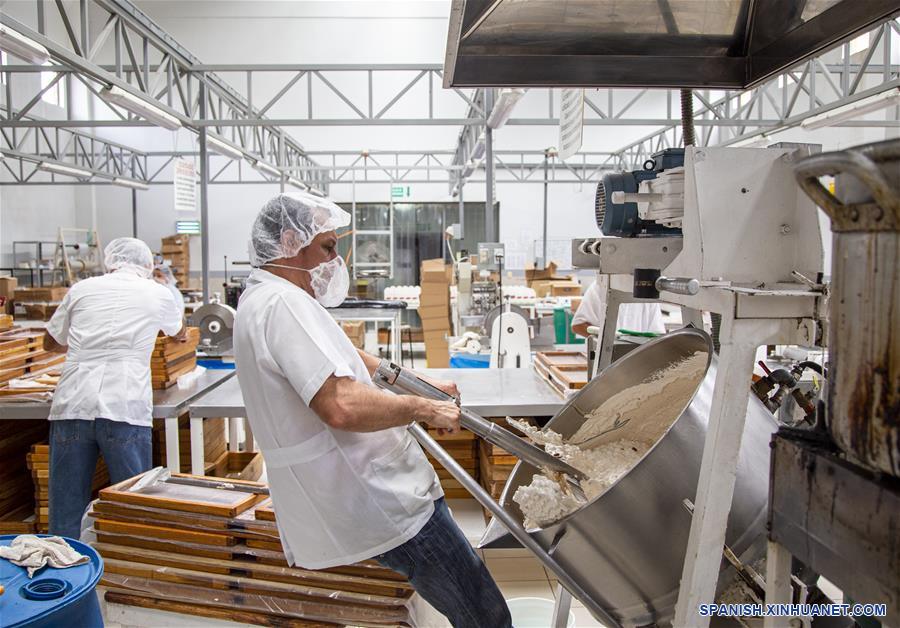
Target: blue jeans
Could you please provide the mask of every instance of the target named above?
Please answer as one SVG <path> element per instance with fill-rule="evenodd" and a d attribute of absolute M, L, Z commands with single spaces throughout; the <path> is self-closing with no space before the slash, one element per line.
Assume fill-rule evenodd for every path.
<path fill-rule="evenodd" d="M 511 628 L 511 616 L 505 600 L 483 562 L 475 552 L 452 517 L 444 499 L 436 499 L 434 514 L 418 534 L 403 545 L 375 557 L 379 563 L 406 576 L 416 591 L 437 610 L 447 617 L 455 628 Z"/>
<path fill-rule="evenodd" d="M 79 539 L 82 517 L 91 499 L 91 491 L 98 453 L 102 454 L 108 469 L 111 483 L 115 484 L 150 469 L 152 464 L 151 441 L 151 428 L 100 418 L 93 421 L 79 420 L 55 420 L 50 422 L 49 533 Z"/>

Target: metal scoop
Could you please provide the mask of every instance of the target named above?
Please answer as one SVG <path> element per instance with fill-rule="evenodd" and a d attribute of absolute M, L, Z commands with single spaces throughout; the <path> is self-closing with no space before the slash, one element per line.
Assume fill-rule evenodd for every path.
<path fill-rule="evenodd" d="M 567 485 L 578 500 L 587 501 L 586 495 L 580 485 L 580 481 L 588 479 L 585 474 L 545 451 L 523 440 L 504 428 L 466 409 L 461 409 L 460 424 L 492 444 L 500 447 L 524 461 L 536 467 L 562 474 Z M 382 360 L 373 377 L 373 381 L 381 388 L 442 401 L 455 401 L 452 396 L 420 379 L 414 374 L 387 360 Z"/>

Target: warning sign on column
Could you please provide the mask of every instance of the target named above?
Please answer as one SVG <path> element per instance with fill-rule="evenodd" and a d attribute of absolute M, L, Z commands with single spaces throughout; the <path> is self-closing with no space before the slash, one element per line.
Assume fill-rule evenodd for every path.
<path fill-rule="evenodd" d="M 194 213 L 196 212 L 196 173 L 193 161 L 182 159 L 174 159 L 174 166 L 173 182 L 174 186 L 174 204 L 176 211 Z"/>

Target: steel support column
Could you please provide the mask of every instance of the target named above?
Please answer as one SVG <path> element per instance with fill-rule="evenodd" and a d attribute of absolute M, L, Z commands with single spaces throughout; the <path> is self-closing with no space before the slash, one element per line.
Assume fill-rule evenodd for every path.
<path fill-rule="evenodd" d="M 203 126 L 199 130 L 200 162 L 200 197 L 201 231 L 201 249 L 202 291 L 203 303 L 208 305 L 210 292 L 209 277 L 209 238 L 208 205 L 209 163 L 209 158 L 207 140 L 207 127 Z M 205 120 L 207 115 L 207 90 L 205 81 L 200 81 L 199 115 L 201 119 Z"/>

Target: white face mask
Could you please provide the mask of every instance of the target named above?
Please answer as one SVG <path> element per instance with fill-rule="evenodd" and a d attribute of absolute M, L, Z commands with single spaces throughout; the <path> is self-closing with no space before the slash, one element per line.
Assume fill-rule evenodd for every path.
<path fill-rule="evenodd" d="M 338 256 L 311 269 L 292 266 L 267 263 L 262 266 L 268 266 L 308 272 L 311 279 L 311 284 L 315 298 L 322 306 L 327 308 L 339 306 L 347 298 L 350 283 L 348 270 L 342 257 Z"/>

